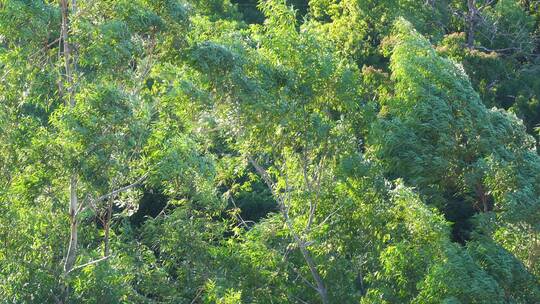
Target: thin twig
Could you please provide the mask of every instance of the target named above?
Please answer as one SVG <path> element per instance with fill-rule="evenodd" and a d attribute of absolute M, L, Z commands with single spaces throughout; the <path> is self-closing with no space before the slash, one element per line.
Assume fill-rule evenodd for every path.
<path fill-rule="evenodd" d="M 238 215 L 237 213 L 236 217 L 240 220 L 242 225 L 247 229 L 249 228 L 249 225 L 244 220 L 239 213 Z M 234 206 L 237 209 L 241 209 L 239 208 L 238 208 L 233 197 L 231 195 L 230 197 L 231 201 Z"/>
<path fill-rule="evenodd" d="M 199 288 L 197 293 L 195 297 L 190 303 L 191 304 L 193 304 L 197 302 L 195 301 L 199 298 L 202 293 L 204 289 L 205 288 Z"/>

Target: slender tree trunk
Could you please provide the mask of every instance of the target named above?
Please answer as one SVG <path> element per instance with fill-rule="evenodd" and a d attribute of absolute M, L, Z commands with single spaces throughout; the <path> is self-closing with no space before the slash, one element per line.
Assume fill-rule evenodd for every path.
<path fill-rule="evenodd" d="M 64 272 L 65 274 L 69 273 L 72 269 L 75 263 L 77 251 L 78 239 L 78 229 L 77 212 L 78 208 L 77 189 L 77 179 L 73 174 L 70 180 L 70 204 L 69 208 L 70 226 L 70 240 L 65 262 L 64 267 Z"/>
<path fill-rule="evenodd" d="M 75 106 L 75 102 L 73 94 L 74 85 L 73 81 L 72 58 L 71 49 L 69 43 L 69 5 L 67 0 L 61 0 L 61 12 L 62 18 L 61 33 L 63 44 L 63 55 L 65 70 L 65 77 L 67 88 L 67 98 L 69 106 L 72 108 Z"/>
<path fill-rule="evenodd" d="M 73 172 L 70 178 L 70 202 L 69 206 L 70 228 L 70 241 L 64 267 L 64 272 L 67 274 L 73 267 L 75 262 L 78 242 L 78 233 L 77 212 L 78 208 L 77 187 L 77 177 Z M 63 43 L 63 55 L 65 64 L 65 68 L 67 89 L 67 97 L 69 105 L 72 109 L 75 105 L 73 95 L 73 83 L 71 65 L 71 56 L 68 35 L 68 5 L 67 0 L 61 0 L 61 10 L 62 20 L 61 31 Z"/>
<path fill-rule="evenodd" d="M 328 304 L 329 302 L 327 290 L 323 280 L 320 275 L 316 267 L 316 263 L 313 260 L 306 246 L 305 242 L 298 238 L 298 236 L 293 232 L 291 234 L 295 235 L 295 239 L 297 239 L 297 243 L 303 256 L 306 263 L 310 269 L 311 274 L 317 286 L 317 291 L 320 297 L 323 304 Z"/>
<path fill-rule="evenodd" d="M 70 179 L 70 202 L 69 206 L 70 228 L 70 240 L 64 266 L 64 273 L 67 274 L 71 271 L 76 261 L 78 241 L 78 229 L 77 212 L 79 208 L 79 204 L 77 194 L 77 177 L 75 172 L 72 172 Z M 65 72 L 67 91 L 67 102 L 72 109 L 75 105 L 75 101 L 73 95 L 73 79 L 71 63 L 71 54 L 68 33 L 69 32 L 68 23 L 69 7 L 68 0 L 60 0 L 62 20 L 61 29 L 61 34 L 63 42 L 63 57 L 65 65 Z"/>
<path fill-rule="evenodd" d="M 467 0 L 468 12 L 466 19 L 467 18 L 468 27 L 467 30 L 467 47 L 469 48 L 473 48 L 474 44 L 476 27 L 477 17 L 477 13 L 476 0 Z"/>
<path fill-rule="evenodd" d="M 59 0 L 61 11 L 61 39 L 63 43 L 63 56 L 65 72 L 65 76 L 59 79 L 59 92 L 64 98 L 64 103 L 72 108 L 76 105 L 73 95 L 73 88 L 74 90 L 71 61 L 71 52 L 68 37 L 69 27 L 68 23 L 69 11 L 69 7 L 68 0 Z M 71 171 L 69 182 L 70 194 L 69 210 L 70 230 L 70 235 L 69 244 L 64 264 L 64 279 L 70 273 L 73 268 L 77 258 L 78 236 L 78 227 L 77 214 L 79 207 L 77 188 L 77 176 L 75 171 Z M 56 297 L 58 303 L 67 303 L 69 298 L 69 285 L 62 285 L 62 297 Z M 67 89 L 64 91 L 64 86 Z"/>
<path fill-rule="evenodd" d="M 281 195 L 275 192 L 272 180 L 264 168 L 263 168 L 251 158 L 249 160 L 263 180 L 264 180 L 276 200 L 278 201 L 279 207 L 285 222 L 295 242 L 299 248 L 304 259 L 310 270 L 311 275 L 316 284 L 315 289 L 319 295 L 323 304 L 328 304 L 329 302 L 327 289 L 321 276 L 320 275 L 315 262 L 311 256 L 306 243 L 299 234 L 295 231 L 288 213 L 288 208 L 285 202 L 285 198 Z"/>
<path fill-rule="evenodd" d="M 112 213 L 112 203 L 113 199 L 111 197 L 108 201 L 108 202 L 105 219 L 104 224 L 104 249 L 103 256 L 105 257 L 109 256 L 110 250 L 110 243 L 109 239 L 110 231 L 110 225 Z"/>

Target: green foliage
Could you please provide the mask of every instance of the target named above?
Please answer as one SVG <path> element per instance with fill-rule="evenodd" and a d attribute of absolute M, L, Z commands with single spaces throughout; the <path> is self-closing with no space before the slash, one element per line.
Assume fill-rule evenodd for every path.
<path fill-rule="evenodd" d="M 538 182 L 537 169 L 540 159 L 535 150 L 534 141 L 526 132 L 521 122 L 512 115 L 496 109 L 490 111 L 485 108 L 472 88 L 461 67 L 450 60 L 439 57 L 424 38 L 417 34 L 406 21 L 398 21 L 396 31 L 391 41 L 393 47 L 391 60 L 392 76 L 395 82 L 395 94 L 382 102 L 382 107 L 386 109 L 383 118 L 373 129 L 374 135 L 370 149 L 391 176 L 403 176 L 408 183 L 417 187 L 430 203 L 443 209 L 456 197 L 467 202 L 479 212 L 493 213 L 502 229 L 516 230 L 519 225 L 533 238 L 538 234 Z M 524 238 L 520 241 L 525 244 L 528 238 Z"/>
<path fill-rule="evenodd" d="M 507 170 L 507 166 L 531 166 L 531 171 L 539 157 L 534 150 L 534 141 L 525 131 L 524 127 L 515 117 L 500 110 L 487 110 L 479 100 L 462 69 L 451 61 L 438 57 L 435 52 L 424 39 L 419 36 L 406 24 L 400 23 L 397 28 L 392 56 L 392 76 L 395 82 L 395 94 L 383 102 L 383 107 L 387 108 L 381 128 L 375 128 L 374 132 L 383 132 L 382 141 L 373 144 L 374 151 L 381 151 L 377 157 L 384 161 L 392 174 L 409 175 L 414 178 L 409 181 L 428 191 L 432 191 L 443 195 L 447 191 L 452 191 L 468 200 L 485 192 L 484 186 L 494 198 L 494 206 L 483 210 L 501 209 L 511 213 L 516 208 L 506 208 L 499 206 L 511 192 L 508 188 L 497 192 L 496 188 L 505 184 L 497 167 L 502 166 Z M 403 136 L 409 137 L 405 144 L 407 148 L 403 149 Z M 434 203 L 440 204 L 437 197 L 433 195 Z M 395 145 L 399 140 L 402 149 L 398 149 Z M 525 178 L 531 183 L 535 178 Z M 534 220 L 524 220 L 532 225 Z M 383 128 L 388 128 L 395 131 L 389 132 Z M 529 188 L 524 185 L 518 189 Z M 404 161 L 411 158 L 414 162 Z"/>
<path fill-rule="evenodd" d="M 443 32 L 441 26 L 448 22 L 450 12 L 448 7 L 437 1 L 403 1 L 389 0 L 383 1 L 361 0 L 329 1 L 325 0 L 310 1 L 310 11 L 317 22 L 315 26 L 321 30 L 321 35 L 327 35 L 330 40 L 340 46 L 338 52 L 342 52 L 358 61 L 359 65 L 365 64 L 380 65 L 384 64 L 384 59 L 380 57 L 380 52 L 377 48 L 383 38 L 390 33 L 393 21 L 398 17 L 403 17 L 411 21 L 418 30 L 427 35 L 440 38 Z"/>
<path fill-rule="evenodd" d="M 534 47 L 534 41 L 532 36 L 534 29 L 534 20 L 532 16 L 528 15 L 518 1 L 512 0 L 502 0 L 497 2 L 494 6 L 487 9 L 486 16 L 486 21 L 479 30 L 482 32 L 481 44 L 489 48 L 498 49 L 504 49 L 513 48 L 516 53 L 523 53 L 528 54 L 532 52 Z"/>
<path fill-rule="evenodd" d="M 529 1 L 473 1 L 473 8 L 464 1 L 361 0 L 265 1 L 192 0 L 68 1 L 67 40 L 61 37 L 62 10 L 59 1 L 0 0 L 0 244 L 0 302 L 18 303 L 537 303 L 540 298 L 540 157 L 537 150 L 540 87 L 538 53 L 539 10 Z M 74 269 L 64 269 L 70 234 L 75 223 L 79 238 Z M 75 191 L 80 208 L 71 214 L 66 211 Z"/>

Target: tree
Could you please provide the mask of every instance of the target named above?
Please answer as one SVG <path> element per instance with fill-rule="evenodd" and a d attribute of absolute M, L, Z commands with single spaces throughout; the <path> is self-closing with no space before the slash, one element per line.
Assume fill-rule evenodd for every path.
<path fill-rule="evenodd" d="M 38 262 L 50 281 L 41 288 L 21 292 L 18 287 L 4 289 L 6 298 L 20 299 L 37 298 L 47 302 L 69 302 L 78 297 L 70 293 L 77 281 L 76 271 L 110 258 L 110 235 L 112 204 L 119 195 L 140 185 L 157 164 L 146 163 L 145 158 L 151 151 L 146 146 L 150 134 L 159 131 L 146 128 L 152 122 L 151 100 L 146 81 L 157 56 L 167 57 L 168 53 L 155 46 L 158 39 L 163 39 L 165 45 L 172 36 L 165 33 L 165 24 L 169 24 L 171 32 L 183 27 L 184 22 L 175 3 L 160 3 L 152 7 L 141 1 L 110 4 L 101 2 L 83 3 L 61 1 L 57 4 L 35 0 L 27 4 L 20 1 L 11 1 L 2 7 L 2 20 L 5 34 L 17 33 L 17 28 L 28 26 L 32 30 L 21 35 L 10 35 L 3 47 L 6 69 L 4 76 L 11 81 L 2 83 L 10 120 L 4 123 L 14 125 L 14 131 L 6 134 L 13 138 L 18 132 L 27 142 L 12 142 L 15 149 L 2 155 L 15 160 L 14 167 L 26 172 L 15 179 L 3 179 L 8 189 L 3 197 L 7 202 L 22 197 L 30 207 L 20 207 L 17 213 L 28 210 L 28 225 L 53 225 L 58 236 L 64 236 L 58 229 L 63 217 L 58 212 L 61 201 L 70 200 L 69 215 L 70 239 L 67 252 L 61 249 L 47 250 L 48 255 L 22 264 L 24 268 L 7 276 L 24 286 L 26 278 L 16 276 Z M 98 244 L 93 239 L 81 240 L 79 231 L 97 230 L 88 219 L 101 214 L 105 208 L 103 257 L 95 256 Z M 9 255 L 26 251 L 25 244 L 18 243 L 7 248 Z M 39 208 L 52 208 L 51 216 L 34 218 Z M 22 62 L 21 52 L 39 60 Z M 32 230 L 20 229 L 21 237 L 32 237 Z M 14 122 L 18 119 L 26 120 L 31 128 Z M 57 271 L 61 259 L 63 266 L 62 276 Z M 25 261 L 15 258 L 5 264 Z M 58 245 L 64 242 L 55 238 L 51 238 Z M 12 106 L 17 99 L 22 107 Z M 30 19 L 23 18 L 25 13 L 31 15 Z M 15 23 L 6 23 L 14 17 Z M 15 224 L 25 225 L 23 220 Z M 25 77 L 16 82 L 16 77 Z M 35 198 L 43 197 L 44 201 Z"/>
<path fill-rule="evenodd" d="M 374 133 L 370 147 L 372 154 L 384 167 L 389 176 L 402 176 L 410 185 L 418 188 L 428 202 L 447 212 L 453 208 L 461 208 L 463 202 L 470 205 L 479 217 L 492 218 L 498 224 L 494 236 L 503 232 L 517 234 L 513 241 L 534 246 L 528 240 L 538 235 L 537 225 L 539 212 L 537 179 L 536 170 L 540 161 L 535 148 L 534 139 L 527 134 L 523 124 L 512 115 L 497 109 L 487 110 L 472 87 L 462 68 L 450 60 L 439 57 L 429 43 L 417 33 L 404 21 L 399 21 L 391 42 L 392 48 L 391 64 L 395 86 L 394 95 L 382 101 L 381 120 L 373 129 Z M 519 245 L 510 245 L 499 239 L 511 251 L 522 260 L 527 261 L 523 253 L 516 249 Z M 527 263 L 532 272 L 532 264 Z"/>

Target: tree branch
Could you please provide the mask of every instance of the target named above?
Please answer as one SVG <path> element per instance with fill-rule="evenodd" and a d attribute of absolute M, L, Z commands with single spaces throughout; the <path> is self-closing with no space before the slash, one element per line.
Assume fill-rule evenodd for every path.
<path fill-rule="evenodd" d="M 105 260 L 109 258 L 111 256 L 106 256 L 99 259 L 91 261 L 87 263 L 74 267 L 65 274 L 68 274 L 74 271 L 85 267 L 94 264 L 98 263 Z"/>
<path fill-rule="evenodd" d="M 105 200 L 111 197 L 113 197 L 119 194 L 120 193 L 130 189 L 138 186 L 142 184 L 140 183 L 145 180 L 148 174 L 144 174 L 146 175 L 141 176 L 138 180 L 131 184 L 115 190 L 107 194 L 101 196 L 93 200 L 93 203 L 96 203 L 100 201 Z"/>
<path fill-rule="evenodd" d="M 263 179 L 270 189 L 273 195 L 278 202 L 285 222 L 305 261 L 316 284 L 316 291 L 318 292 L 323 304 L 329 303 L 329 301 L 326 287 L 322 278 L 319 273 L 315 262 L 312 258 L 305 242 L 299 234 L 295 231 L 289 216 L 287 207 L 285 203 L 285 199 L 275 191 L 274 184 L 271 178 L 264 168 L 263 168 L 252 158 L 248 156 L 248 160 L 254 167 L 258 173 Z M 287 190 L 288 186 L 286 186 Z"/>

